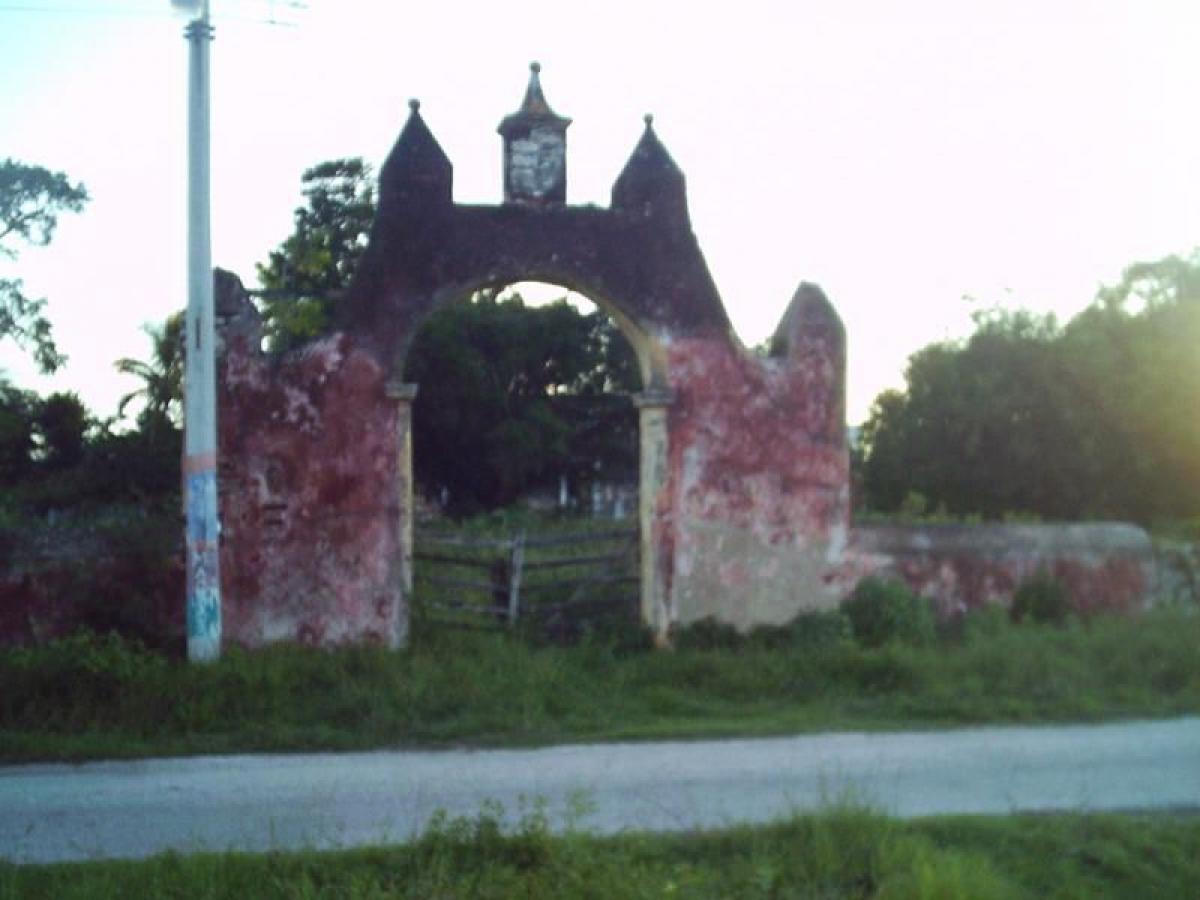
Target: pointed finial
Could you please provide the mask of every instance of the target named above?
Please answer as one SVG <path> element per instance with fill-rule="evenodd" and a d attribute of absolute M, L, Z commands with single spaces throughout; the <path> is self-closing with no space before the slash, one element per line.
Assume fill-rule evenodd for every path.
<path fill-rule="evenodd" d="M 645 124 L 648 128 L 652 127 L 654 119 L 654 115 L 652 113 L 648 113 L 643 116 Z"/>
<path fill-rule="evenodd" d="M 499 126 L 499 132 L 507 138 L 522 130 L 527 132 L 531 122 L 536 119 L 539 125 L 548 125 L 562 132 L 570 123 L 571 119 L 556 115 L 547 102 L 541 84 L 539 74 L 541 70 L 541 64 L 535 61 L 530 63 L 530 76 L 522 104 L 518 112 L 506 117 Z"/>
<path fill-rule="evenodd" d="M 409 109 L 414 113 L 419 112 L 420 106 L 420 100 L 415 98 L 408 100 Z"/>

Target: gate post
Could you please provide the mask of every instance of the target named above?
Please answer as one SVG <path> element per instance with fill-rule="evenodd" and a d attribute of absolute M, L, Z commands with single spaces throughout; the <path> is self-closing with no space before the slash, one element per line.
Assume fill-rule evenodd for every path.
<path fill-rule="evenodd" d="M 639 526 L 641 546 L 640 565 L 641 621 L 652 630 L 656 643 L 666 645 L 670 623 L 668 575 L 673 561 L 657 516 L 662 493 L 667 484 L 669 439 L 668 434 L 668 411 L 674 395 L 668 390 L 646 390 L 631 397 L 639 412 L 640 467 L 639 488 Z"/>
<path fill-rule="evenodd" d="M 395 629 L 392 641 L 393 647 L 403 647 L 407 643 L 413 581 L 413 522 L 415 513 L 412 465 L 413 461 L 411 418 L 412 404 L 417 394 L 418 385 L 391 379 L 386 385 L 386 396 L 396 403 L 397 443 L 396 487 L 398 503 L 396 514 L 399 546 L 397 607 L 395 611 Z"/>

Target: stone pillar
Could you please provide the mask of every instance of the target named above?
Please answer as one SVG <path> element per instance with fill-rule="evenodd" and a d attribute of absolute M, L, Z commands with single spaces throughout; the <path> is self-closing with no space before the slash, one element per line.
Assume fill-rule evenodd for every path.
<path fill-rule="evenodd" d="M 673 399 L 672 393 L 664 390 L 651 390 L 632 396 L 639 413 L 640 463 L 639 494 L 639 521 L 641 548 L 641 621 L 651 629 L 658 644 L 666 644 L 670 624 L 668 575 L 672 562 L 669 548 L 664 545 L 664 523 L 659 520 L 658 513 L 668 478 L 668 452 L 669 446 L 668 411 Z"/>
<path fill-rule="evenodd" d="M 415 515 L 412 465 L 413 459 L 411 420 L 411 410 L 419 385 L 393 380 L 386 384 L 387 397 L 396 403 L 397 441 L 397 480 L 399 560 L 397 576 L 399 585 L 398 606 L 395 612 L 395 628 L 392 646 L 403 647 L 407 642 L 413 585 L 413 522 Z"/>

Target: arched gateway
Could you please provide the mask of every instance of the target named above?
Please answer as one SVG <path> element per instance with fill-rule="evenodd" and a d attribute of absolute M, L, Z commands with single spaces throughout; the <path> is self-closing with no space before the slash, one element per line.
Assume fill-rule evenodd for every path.
<path fill-rule="evenodd" d="M 451 165 L 413 103 L 407 122 L 381 172 L 378 211 L 361 266 L 341 305 L 337 332 L 273 362 L 261 354 L 258 316 L 233 276 L 218 275 L 220 449 L 224 623 L 227 638 L 248 645 L 289 638 L 322 643 L 363 638 L 403 644 L 407 629 L 412 531 L 410 407 L 418 387 L 400 381 L 408 345 L 425 318 L 439 306 L 466 298 L 479 287 L 531 280 L 551 282 L 587 295 L 612 316 L 637 353 L 645 389 L 638 397 L 641 450 L 642 617 L 663 638 L 671 625 L 713 616 L 741 627 L 786 621 L 802 610 L 836 603 L 835 579 L 848 529 L 848 469 L 844 422 L 845 338 L 839 318 L 817 288 L 802 284 L 777 330 L 769 359 L 749 353 L 738 343 L 691 229 L 684 178 L 646 119 L 645 132 L 614 185 L 609 209 L 566 205 L 566 126 L 545 101 L 535 64 L 521 110 L 502 121 L 506 202 L 497 207 L 454 204 Z"/>

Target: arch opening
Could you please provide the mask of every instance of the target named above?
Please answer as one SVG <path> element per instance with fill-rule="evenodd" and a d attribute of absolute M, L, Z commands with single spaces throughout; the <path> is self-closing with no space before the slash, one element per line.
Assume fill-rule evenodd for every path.
<path fill-rule="evenodd" d="M 638 477 L 638 416 L 632 399 L 644 385 L 643 355 L 606 306 L 557 282 L 496 280 L 442 299 L 420 322 L 397 364 L 405 383 L 417 389 L 412 405 L 413 476 L 418 507 L 426 514 L 444 513 L 454 518 L 510 507 L 624 519 L 636 510 Z"/>
<path fill-rule="evenodd" d="M 495 279 L 477 289 L 442 296 L 406 345 L 401 370 L 408 397 L 408 427 L 400 454 L 402 478 L 412 489 L 407 523 L 405 583 L 413 612 L 426 621 L 473 626 L 493 618 L 562 640 L 614 619 L 638 618 L 642 594 L 641 414 L 634 401 L 644 381 L 635 348 L 604 306 L 557 283 Z"/>

